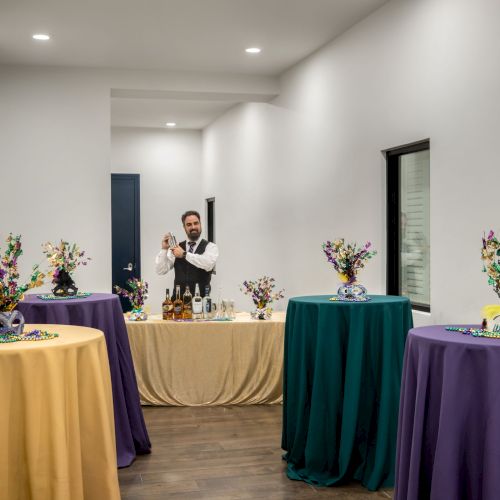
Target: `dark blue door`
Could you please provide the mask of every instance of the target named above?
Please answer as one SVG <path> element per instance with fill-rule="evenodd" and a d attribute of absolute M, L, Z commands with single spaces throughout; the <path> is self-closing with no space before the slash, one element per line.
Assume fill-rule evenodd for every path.
<path fill-rule="evenodd" d="M 114 294 L 114 284 L 127 289 L 126 281 L 133 276 L 139 278 L 141 277 L 140 256 L 140 178 L 139 174 L 111 174 L 112 226 L 112 281 Z M 120 297 L 124 312 L 132 310 L 128 300 Z"/>

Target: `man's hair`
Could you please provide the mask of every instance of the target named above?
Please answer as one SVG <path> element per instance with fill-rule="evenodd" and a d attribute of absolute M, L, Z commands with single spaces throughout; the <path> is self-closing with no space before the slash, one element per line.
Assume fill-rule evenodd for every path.
<path fill-rule="evenodd" d="M 182 219 L 182 223 L 184 226 L 185 220 L 188 216 L 196 216 L 200 222 L 201 220 L 200 215 L 197 211 L 191 210 L 189 210 L 184 213 L 181 218 Z"/>

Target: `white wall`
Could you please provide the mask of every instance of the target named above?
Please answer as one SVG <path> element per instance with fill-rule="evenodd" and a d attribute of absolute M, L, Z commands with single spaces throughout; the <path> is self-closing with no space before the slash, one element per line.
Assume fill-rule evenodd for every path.
<path fill-rule="evenodd" d="M 76 284 L 83 291 L 111 291 L 110 143 L 110 97 L 112 89 L 167 92 L 211 93 L 265 96 L 276 95 L 278 85 L 277 78 L 236 75 L 207 74 L 79 68 L 0 66 L 0 185 L 2 196 L 0 211 L 0 250 L 4 249 L 4 239 L 10 231 L 23 236 L 24 255 L 20 261 L 21 277 L 27 277 L 33 263 L 45 263 L 40 244 L 48 240 L 56 241 L 61 238 L 78 243 L 93 260 L 87 267 L 78 269 L 75 275 Z M 190 178 L 185 191 L 177 190 L 175 196 L 181 203 L 175 207 L 176 218 L 188 203 L 192 205 L 190 192 L 200 194 L 198 176 Z M 194 148 L 179 164 L 189 163 L 188 172 L 193 172 L 193 161 L 186 158 L 199 156 L 199 134 L 192 133 Z M 144 237 L 157 243 L 159 235 L 154 227 Z M 143 268 L 147 269 L 150 249 L 143 249 Z M 138 162 L 132 165 L 120 160 L 120 168 L 135 168 Z M 155 194 L 159 190 L 149 179 L 146 183 Z M 150 153 L 146 158 L 147 166 L 156 165 Z M 39 291 L 49 290 L 53 285 L 48 283 Z M 199 207 L 203 200 L 196 198 L 196 203 Z"/>
<path fill-rule="evenodd" d="M 360 242 L 370 239 L 379 253 L 360 276 L 372 293 L 385 293 L 385 161 L 380 151 L 426 138 L 431 139 L 431 317 L 416 316 L 416 324 L 478 322 L 481 305 L 498 301 L 481 272 L 480 250 L 482 230 L 500 229 L 498 194 L 500 169 L 496 164 L 500 109 L 500 69 L 497 62 L 500 45 L 500 33 L 495 25 L 500 17 L 500 3 L 490 0 L 423 0 L 417 1 L 401 0 L 391 2 L 282 76 L 280 97 L 270 104 L 246 104 L 230 111 L 204 131 L 204 196 L 216 196 L 217 240 L 221 248 L 219 274 L 228 295 L 236 294 L 240 281 L 267 273 L 273 275 L 286 290 L 286 296 L 335 292 L 337 277 L 322 254 L 321 242 L 340 236 Z M 237 305 L 249 308 L 250 300 L 240 294 Z"/>
<path fill-rule="evenodd" d="M 169 273 L 165 276 L 158 276 L 154 270 L 154 259 L 161 247 L 161 239 L 164 234 L 171 231 L 180 241 L 186 238 L 180 218 L 183 212 L 191 209 L 198 210 L 203 218 L 204 210 L 201 189 L 201 132 L 194 131 L 128 128 L 112 128 L 111 139 L 111 172 L 116 173 L 131 173 L 140 174 L 141 198 L 141 246 L 142 276 L 149 284 L 149 298 L 148 303 L 151 313 L 160 313 L 165 294 L 165 288 L 173 289 L 173 273 Z"/>
<path fill-rule="evenodd" d="M 383 149 L 429 137 L 431 141 L 431 268 L 433 322 L 477 322 L 481 305 L 498 301 L 482 274 L 479 254 L 481 231 L 500 228 L 497 195 L 500 174 L 496 164 L 500 109 L 498 57 L 500 38 L 496 20 L 500 17 L 500 4 L 493 0 L 397 0 L 390 3 L 285 74 L 282 79 L 281 96 L 271 104 L 245 104 L 229 112 L 206 130 L 203 136 L 203 187 L 199 203 L 207 196 L 216 196 L 216 235 L 221 251 L 217 279 L 228 298 L 237 298 L 239 307 L 250 308 L 250 300 L 238 291 L 240 281 L 267 273 L 275 276 L 288 295 L 335 292 L 337 278 L 322 256 L 321 242 L 338 235 L 361 242 L 370 238 L 380 253 L 360 276 L 372 293 L 385 292 L 385 181 Z M 23 234 L 26 251 L 22 271 L 42 257 L 39 246 L 43 241 L 62 237 L 79 243 L 93 258 L 92 264 L 76 275 L 81 289 L 104 291 L 111 287 L 109 124 L 109 89 L 201 90 L 251 92 L 254 86 L 267 93 L 275 90 L 273 80 L 249 82 L 236 78 L 226 86 L 216 74 L 204 86 L 203 79 L 153 72 L 4 67 L 0 67 L 0 159 L 2 198 L 0 213 L 0 237 L 11 231 Z M 150 233 L 156 242 L 156 229 Z"/>
<path fill-rule="evenodd" d="M 19 263 L 22 278 L 27 277 L 33 263 L 45 262 L 40 246 L 42 242 L 64 240 L 78 243 L 93 260 L 87 267 L 78 269 L 75 274 L 76 285 L 82 290 L 109 291 L 111 254 L 110 245 L 109 106 L 109 91 L 92 75 L 81 71 L 47 70 L 0 67 L 0 187 L 1 191 L 0 226 L 0 249 L 5 250 L 5 238 L 8 233 L 22 234 L 24 254 Z M 48 282 L 45 291 L 52 287 Z"/>

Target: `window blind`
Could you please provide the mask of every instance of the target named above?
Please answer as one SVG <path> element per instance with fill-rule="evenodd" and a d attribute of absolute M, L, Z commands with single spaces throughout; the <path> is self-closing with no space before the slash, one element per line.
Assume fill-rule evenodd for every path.
<path fill-rule="evenodd" d="M 430 267 L 429 263 L 430 235 L 430 200 L 429 193 L 430 183 L 429 150 L 405 154 L 400 157 L 400 246 L 401 254 L 400 285 L 401 293 L 408 296 L 414 304 L 430 305 Z"/>

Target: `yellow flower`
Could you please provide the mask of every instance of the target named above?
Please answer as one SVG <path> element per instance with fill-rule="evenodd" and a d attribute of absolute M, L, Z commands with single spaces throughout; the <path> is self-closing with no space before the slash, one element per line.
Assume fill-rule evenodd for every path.
<path fill-rule="evenodd" d="M 43 280 L 45 277 L 46 276 L 42 273 L 40 273 L 37 277 L 35 282 L 34 282 L 32 287 L 31 288 L 39 287 L 39 286 L 43 285 Z"/>
<path fill-rule="evenodd" d="M 338 273 L 339 275 L 340 280 L 344 283 L 347 283 L 349 280 L 348 276 L 344 273 Z"/>

